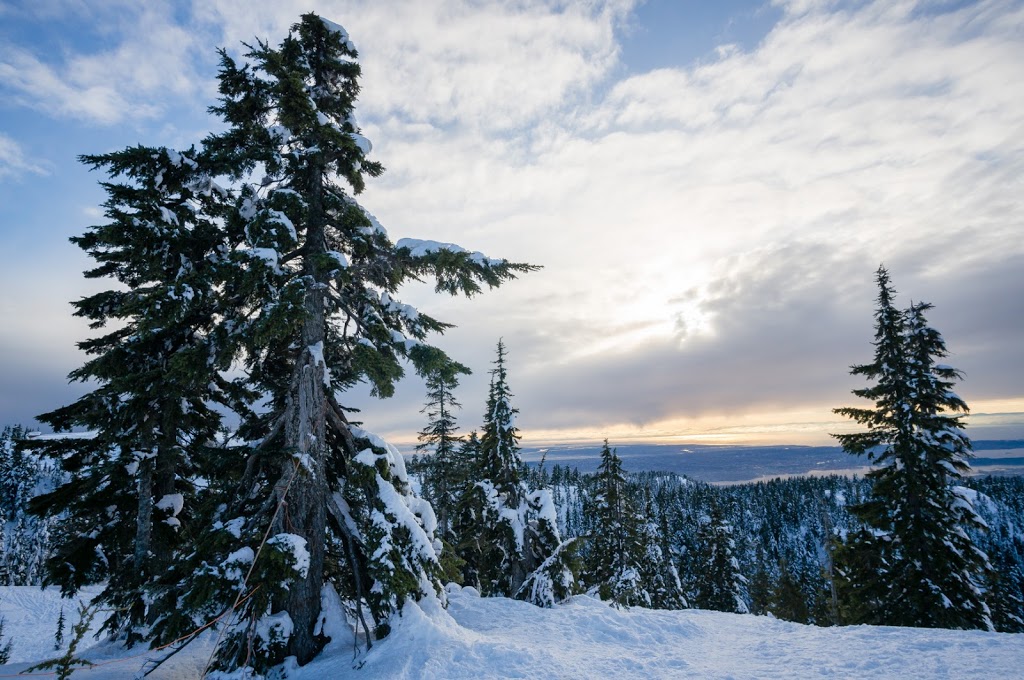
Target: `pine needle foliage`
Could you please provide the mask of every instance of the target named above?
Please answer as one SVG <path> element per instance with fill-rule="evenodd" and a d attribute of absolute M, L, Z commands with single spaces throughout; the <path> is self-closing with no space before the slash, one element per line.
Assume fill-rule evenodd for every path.
<path fill-rule="evenodd" d="M 929 627 L 992 629 L 992 622 L 984 594 L 992 572 L 986 555 L 976 547 L 969 533 L 984 530 L 985 524 L 973 507 L 974 493 L 960 485 L 970 469 L 971 443 L 963 429 L 963 415 L 969 411 L 965 402 L 952 390 L 961 373 L 939 361 L 949 354 L 941 335 L 927 324 L 926 313 L 933 307 L 926 303 L 913 304 L 906 310 L 897 310 L 887 270 L 880 266 L 875 277 L 879 290 L 876 312 L 875 357 L 871 363 L 854 366 L 850 372 L 874 381 L 871 387 L 854 390 L 855 395 L 875 402 L 873 408 L 846 407 L 834 410 L 867 427 L 865 432 L 835 435 L 847 452 L 867 456 L 875 467 L 867 476 L 873 482 L 869 498 L 850 509 L 863 523 L 863 528 L 851 533 L 836 554 L 842 608 L 847 622 Z"/>
<path fill-rule="evenodd" d="M 476 459 L 471 465 L 471 478 L 466 485 L 458 503 L 457 542 L 459 557 L 465 561 L 464 571 L 466 583 L 479 588 L 483 595 L 514 597 L 542 606 L 551 606 L 572 594 L 575 584 L 573 569 L 575 547 L 571 542 L 563 544 L 558 527 L 554 504 L 549 489 L 529 490 L 521 476 L 523 467 L 519 452 L 519 434 L 516 425 L 517 409 L 512 406 L 506 366 L 506 350 L 503 342 L 499 341 L 490 383 L 484 422 Z"/>
<path fill-rule="evenodd" d="M 426 377 L 427 397 L 425 407 L 420 411 L 427 416 L 427 425 L 418 435 L 417 452 L 429 453 L 429 457 L 425 459 L 423 482 L 424 497 L 431 502 L 438 519 L 438 535 L 445 541 L 453 541 L 452 522 L 456 509 L 459 493 L 467 475 L 458 452 L 462 439 L 457 433 L 459 429 L 452 410 L 462 407 L 454 397 L 453 391 L 458 385 L 458 374 L 469 374 L 469 368 L 454 363 L 450 366 L 433 370 Z"/>
<path fill-rule="evenodd" d="M 590 511 L 595 521 L 589 541 L 586 582 L 603 599 L 624 607 L 637 606 L 651 606 L 651 596 L 645 589 L 642 580 L 643 564 L 647 556 L 639 517 L 629 496 L 621 461 L 605 439 L 601 453 L 601 461 L 596 474 L 597 491 Z"/>
<path fill-rule="evenodd" d="M 107 581 L 98 599 L 109 613 L 104 628 L 132 643 L 145 637 L 158 612 L 149 604 L 174 597 L 159 581 L 179 555 L 189 532 L 196 469 L 195 455 L 217 432 L 222 418 L 216 407 L 230 404 L 237 391 L 219 372 L 229 367 L 214 343 L 216 316 L 225 308 L 214 284 L 221 263 L 220 203 L 225 195 L 202 167 L 200 152 L 138 146 L 107 154 L 79 157 L 89 168 L 106 170 L 112 180 L 102 183 L 108 197 L 104 205 L 107 222 L 71 239 L 97 263 L 85 276 L 113 281 L 115 287 L 75 301 L 76 315 L 89 319 L 91 328 L 107 332 L 78 344 L 90 359 L 69 375 L 73 380 L 97 385 L 74 403 L 38 417 L 58 432 L 75 429 L 90 431 L 90 435 L 34 441 L 28 444 L 53 459 L 67 476 L 65 484 L 33 500 L 31 508 L 37 514 L 61 517 L 45 583 L 58 585 L 68 597 L 88 582 Z"/>

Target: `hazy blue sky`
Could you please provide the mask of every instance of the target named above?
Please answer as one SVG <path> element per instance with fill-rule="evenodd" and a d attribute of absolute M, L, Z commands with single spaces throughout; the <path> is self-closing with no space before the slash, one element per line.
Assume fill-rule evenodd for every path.
<path fill-rule="evenodd" d="M 313 10 L 345 26 L 359 49 L 364 76 L 357 118 L 388 171 L 368 188 L 362 200 L 396 239 L 408 236 L 454 242 L 498 256 L 544 265 L 544 270 L 470 301 L 435 297 L 422 287 L 410 287 L 403 299 L 459 326 L 438 343 L 475 370 L 458 391 L 464 430 L 478 424 L 495 342 L 503 336 L 509 349 L 510 380 L 527 439 L 701 437 L 710 440 L 827 442 L 827 432 L 847 427 L 829 409 L 853 402 L 848 366 L 871 358 L 873 271 L 884 261 L 904 304 L 923 299 L 937 305 L 931 317 L 967 376 L 959 391 L 974 409 L 971 433 L 978 438 L 1024 435 L 1024 2 L 934 2 L 533 0 L 411 0 L 141 3 L 134 0 L 0 2 L 0 423 L 22 422 L 73 399 L 83 388 L 64 379 L 82 360 L 74 345 L 89 333 L 67 302 L 101 286 L 81 277 L 89 262 L 66 240 L 101 219 L 99 179 L 74 161 L 77 154 L 102 152 L 137 143 L 186 148 L 219 124 L 205 113 L 216 96 L 216 49 L 258 36 L 276 44 L 302 12 Z M 366 426 L 401 442 L 421 426 L 422 383 L 409 378 L 387 403 L 347 394 L 347 403 L 365 406 Z"/>

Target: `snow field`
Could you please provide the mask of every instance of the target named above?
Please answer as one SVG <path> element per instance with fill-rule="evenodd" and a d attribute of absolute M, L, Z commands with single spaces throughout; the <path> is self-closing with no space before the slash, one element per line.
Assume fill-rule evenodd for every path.
<path fill-rule="evenodd" d="M 289 673 L 289 680 L 420 680 L 469 680 L 507 678 L 544 678 L 553 680 L 706 678 L 747 680 L 761 678 L 890 678 L 902 680 L 944 678 L 1019 678 L 1024 667 L 1024 635 L 944 630 L 862 626 L 827 628 L 800 625 L 770 618 L 696 610 L 668 611 L 615 609 L 589 596 L 579 596 L 549 610 L 505 598 L 479 598 L 473 589 L 449 585 L 449 608 L 444 610 L 437 599 L 407 606 L 390 636 L 360 658 L 354 660 L 351 639 L 334 641 L 315 662 Z M 60 605 L 58 592 L 29 587 L 0 588 L 0 609 L 7 621 L 5 632 L 16 641 L 11 665 L 0 667 L 0 677 L 16 673 L 34 662 L 53 656 L 53 638 Z M 93 661 L 110 661 L 134 655 L 141 656 L 91 669 L 76 670 L 73 677 L 85 680 L 129 680 L 141 669 L 148 654 L 143 650 L 127 651 L 102 643 L 84 654 Z M 211 650 L 210 635 L 151 675 L 152 680 L 198 680 Z M 74 602 L 64 609 L 70 625 L 75 621 Z"/>

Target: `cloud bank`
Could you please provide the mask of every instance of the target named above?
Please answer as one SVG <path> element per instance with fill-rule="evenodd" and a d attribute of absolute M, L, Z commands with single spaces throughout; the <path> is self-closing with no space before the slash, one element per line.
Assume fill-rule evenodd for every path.
<path fill-rule="evenodd" d="M 960 391 L 971 403 L 1024 403 L 1024 266 L 1024 81 L 1023 6 L 1017 2 L 780 3 L 783 17 L 750 50 L 726 45 L 694 62 L 646 72 L 630 71 L 621 39 L 633 2 L 437 2 L 318 2 L 313 9 L 346 25 L 360 50 L 365 80 L 357 116 L 388 172 L 368 189 L 363 200 L 397 239 L 409 235 L 455 242 L 496 255 L 543 265 L 545 270 L 471 301 L 435 298 L 425 287 L 408 290 L 406 300 L 460 326 L 439 343 L 477 370 L 460 391 L 466 430 L 479 419 L 493 346 L 503 336 L 510 349 L 511 381 L 527 432 L 651 434 L 812 421 L 823 439 L 832 407 L 850 402 L 848 366 L 871 357 L 873 270 L 884 261 L 904 301 L 924 299 L 937 304 L 932 318 L 969 378 Z M 188 100 L 198 110 L 212 101 L 212 48 L 261 36 L 275 42 L 309 3 L 288 2 L 253 7 L 238 0 L 214 0 L 173 14 L 116 3 L 94 12 L 123 13 L 101 48 L 44 55 L 17 41 L 0 52 L 0 80 L 19 106 L 100 125 L 161 116 Z M 353 395 L 368 425 L 405 438 L 420 426 L 421 384 L 411 378 L 393 401 L 378 403 Z M 148 25 L 160 50 L 122 25 Z"/>

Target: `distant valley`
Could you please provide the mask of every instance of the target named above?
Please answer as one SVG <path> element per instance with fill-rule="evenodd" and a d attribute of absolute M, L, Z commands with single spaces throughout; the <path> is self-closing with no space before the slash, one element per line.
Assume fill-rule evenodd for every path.
<path fill-rule="evenodd" d="M 648 471 L 669 472 L 712 483 L 732 483 L 789 476 L 832 474 L 862 474 L 869 469 L 867 458 L 848 455 L 838 446 L 759 446 L 684 444 L 626 444 L 615 446 L 626 470 L 631 472 Z M 1024 474 L 1024 440 L 981 440 L 974 442 L 975 457 L 971 462 L 974 474 L 1014 475 Z M 556 464 L 577 468 L 586 474 L 597 470 L 601 446 L 584 444 L 522 448 L 522 456 L 527 465 L 536 466 L 544 459 L 546 468 Z"/>

